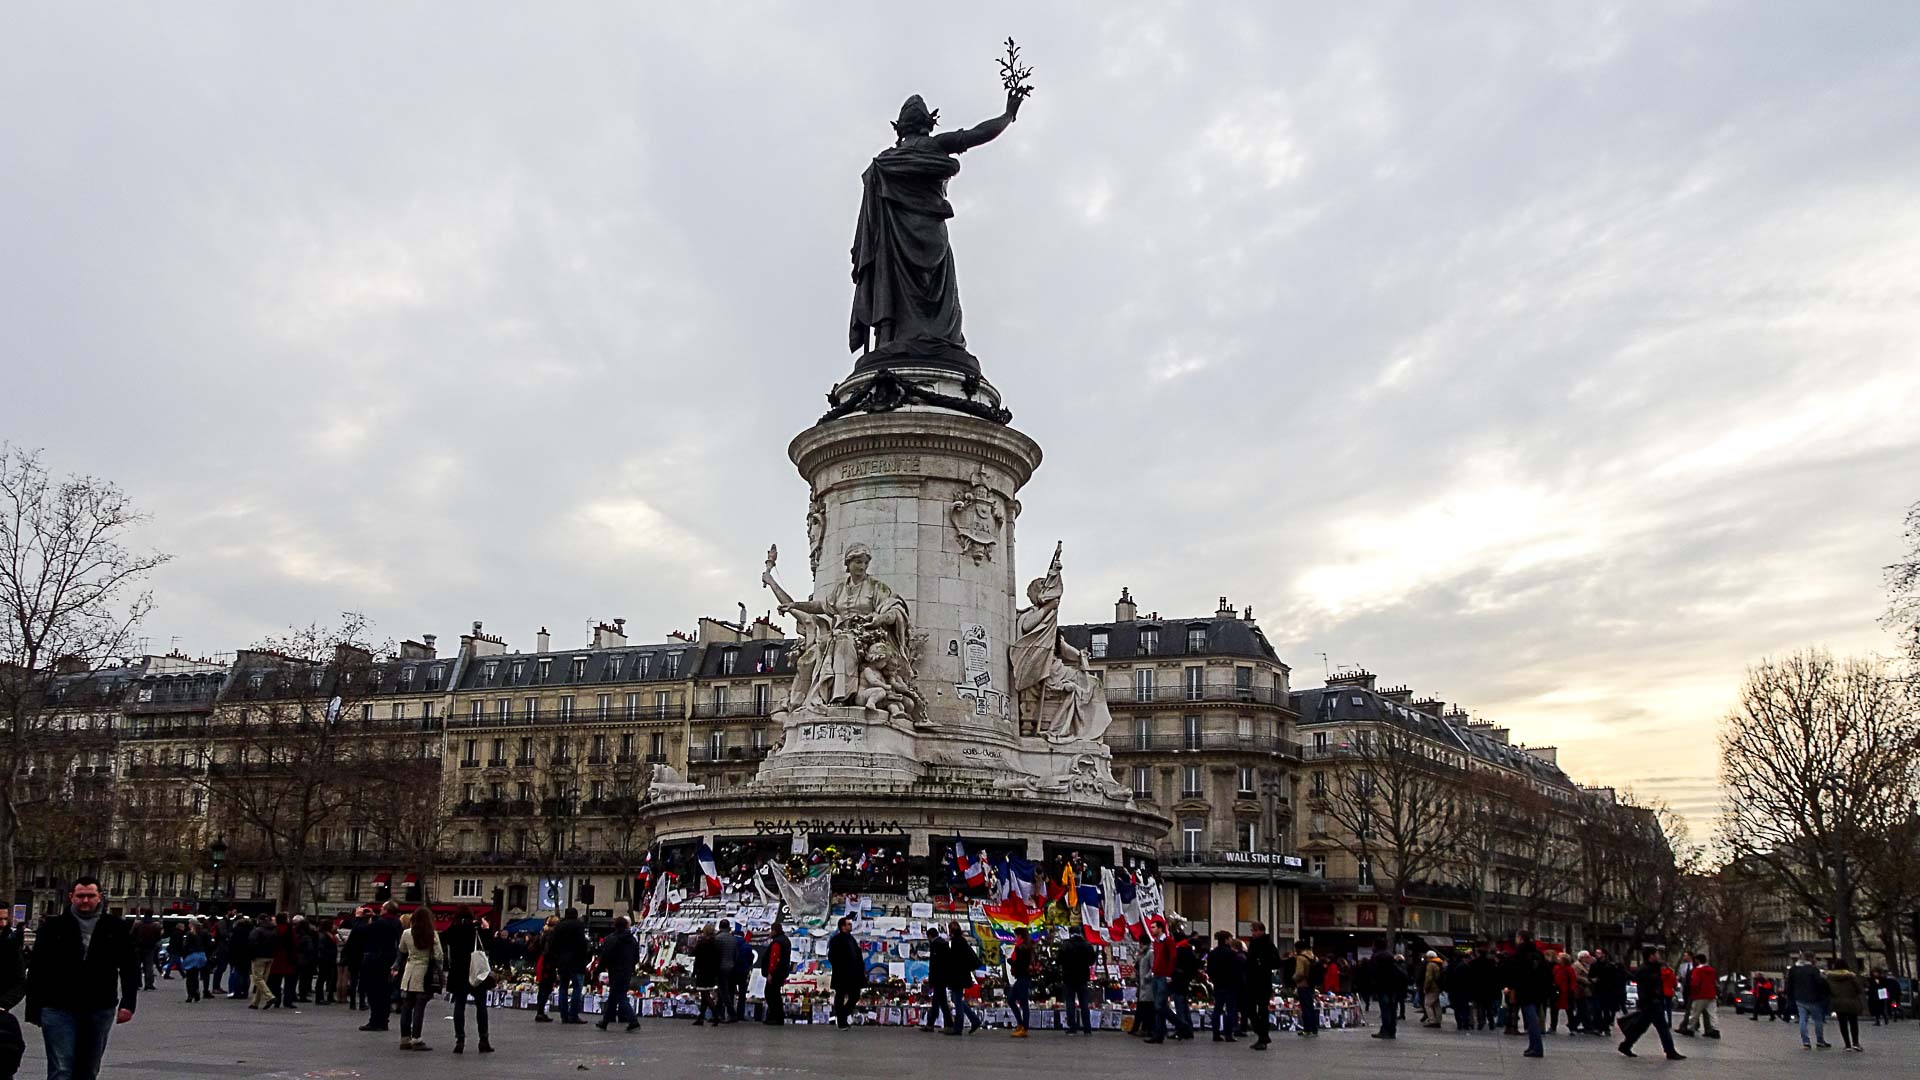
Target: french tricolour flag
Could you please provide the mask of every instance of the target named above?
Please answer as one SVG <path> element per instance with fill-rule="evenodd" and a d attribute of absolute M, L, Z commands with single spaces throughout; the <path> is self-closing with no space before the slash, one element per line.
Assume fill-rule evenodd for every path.
<path fill-rule="evenodd" d="M 1077 896 L 1085 936 L 1091 941 L 1102 942 L 1106 941 L 1102 918 L 1101 906 L 1102 900 L 1101 891 L 1099 886 L 1084 884 L 1077 887 Z"/>
<path fill-rule="evenodd" d="M 954 851 L 955 869 L 967 888 L 984 886 L 986 866 L 984 860 L 970 860 L 965 850 L 963 842 L 956 836 Z"/>
<path fill-rule="evenodd" d="M 696 850 L 696 860 L 701 870 L 704 880 L 704 895 L 717 898 L 722 892 L 722 883 L 713 851 L 707 844 L 701 843 Z"/>

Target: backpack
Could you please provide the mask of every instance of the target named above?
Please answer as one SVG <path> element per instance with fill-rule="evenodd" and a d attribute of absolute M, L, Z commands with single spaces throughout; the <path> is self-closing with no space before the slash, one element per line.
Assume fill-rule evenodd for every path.
<path fill-rule="evenodd" d="M 1316 957 L 1309 966 L 1307 978 L 1307 989 L 1318 990 L 1324 987 L 1326 974 L 1326 965 L 1324 961 Z"/>

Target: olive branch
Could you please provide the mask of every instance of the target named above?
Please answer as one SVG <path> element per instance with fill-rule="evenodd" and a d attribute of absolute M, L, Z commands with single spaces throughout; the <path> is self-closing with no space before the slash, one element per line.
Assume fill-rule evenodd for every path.
<path fill-rule="evenodd" d="M 1006 55 L 998 60 L 1003 85 L 1009 94 L 1019 99 L 1024 99 L 1032 93 L 1034 88 L 1027 80 L 1033 75 L 1033 69 L 1021 63 L 1019 50 L 1014 40 L 1010 36 L 1006 41 Z"/>

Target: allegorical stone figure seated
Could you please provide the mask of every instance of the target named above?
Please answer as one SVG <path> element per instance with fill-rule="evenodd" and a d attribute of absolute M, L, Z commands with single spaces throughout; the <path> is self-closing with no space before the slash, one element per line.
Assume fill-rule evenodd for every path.
<path fill-rule="evenodd" d="M 1058 615 L 1063 593 L 1059 544 L 1046 577 L 1031 581 L 1026 592 L 1033 606 L 1019 610 L 1016 617 L 1016 639 L 1009 652 L 1022 734 L 1041 734 L 1054 743 L 1099 740 L 1112 722 L 1100 680 L 1091 673 L 1086 655 L 1065 641 L 1059 632 Z"/>
<path fill-rule="evenodd" d="M 779 611 L 796 615 L 802 644 L 796 658 L 796 671 L 789 701 L 789 709 L 837 705 L 864 706 L 890 716 L 897 715 L 916 722 L 924 717 L 924 703 L 912 685 L 914 675 L 910 650 L 910 620 L 905 602 L 887 585 L 867 573 L 872 553 L 865 544 L 851 544 L 844 553 L 845 579 L 805 600 L 796 600 L 777 582 L 772 573 L 777 551 L 771 551 L 762 581 L 779 599 Z"/>

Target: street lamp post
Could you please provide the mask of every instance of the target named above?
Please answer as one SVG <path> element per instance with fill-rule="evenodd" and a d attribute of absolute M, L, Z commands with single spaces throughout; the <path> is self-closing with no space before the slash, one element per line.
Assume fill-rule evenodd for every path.
<path fill-rule="evenodd" d="M 212 899 L 217 900 L 221 898 L 220 884 L 220 875 L 228 849 L 222 834 L 208 848 L 214 878 L 210 893 Z"/>
<path fill-rule="evenodd" d="M 1268 803 L 1268 818 L 1266 882 L 1268 915 L 1268 933 L 1278 934 L 1278 904 L 1275 865 L 1277 858 L 1276 846 L 1279 829 L 1278 799 L 1281 788 L 1281 779 L 1270 775 L 1262 780 L 1262 789 Z"/>

